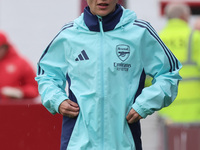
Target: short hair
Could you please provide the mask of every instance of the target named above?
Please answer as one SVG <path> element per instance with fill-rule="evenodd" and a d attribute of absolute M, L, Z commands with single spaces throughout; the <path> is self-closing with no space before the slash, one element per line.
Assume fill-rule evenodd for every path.
<path fill-rule="evenodd" d="M 166 17 L 169 19 L 178 18 L 180 19 L 184 17 L 184 19 L 188 19 L 191 13 L 190 7 L 184 3 L 169 3 L 165 8 L 164 12 L 165 12 Z"/>

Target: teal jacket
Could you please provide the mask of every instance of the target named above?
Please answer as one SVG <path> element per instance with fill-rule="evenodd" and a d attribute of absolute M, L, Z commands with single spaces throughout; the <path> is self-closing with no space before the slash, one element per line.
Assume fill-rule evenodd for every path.
<path fill-rule="evenodd" d="M 65 100 L 70 98 L 78 103 L 80 110 L 78 117 L 73 120 L 67 117 L 63 117 L 63 127 L 61 141 L 61 149 L 74 150 L 137 150 L 141 149 L 139 140 L 140 136 L 134 128 L 139 130 L 139 127 L 133 127 L 127 123 L 126 116 L 132 107 L 144 118 L 165 106 L 170 105 L 177 95 L 177 88 L 178 82 L 181 78 L 179 75 L 180 63 L 160 39 L 155 31 L 147 21 L 137 20 L 134 12 L 123 8 L 118 4 L 114 13 L 104 17 L 95 16 L 90 13 L 89 7 L 86 7 L 83 14 L 73 22 L 65 25 L 62 29 L 52 41 L 44 52 L 38 64 L 38 74 L 36 78 L 38 83 L 43 105 L 53 114 L 58 113 L 58 106 Z M 152 87 L 143 88 L 146 74 L 154 78 Z M 69 95 L 65 93 L 66 83 L 66 79 L 69 84 Z"/>

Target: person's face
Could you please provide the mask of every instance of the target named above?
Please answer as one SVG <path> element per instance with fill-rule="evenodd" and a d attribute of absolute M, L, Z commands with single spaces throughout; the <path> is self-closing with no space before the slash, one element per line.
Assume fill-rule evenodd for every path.
<path fill-rule="evenodd" d="M 102 16 L 102 17 L 107 15 L 115 11 L 116 3 L 117 5 L 118 0 L 87 0 L 87 3 L 89 7 L 91 12 L 93 15 L 97 15 Z"/>
<path fill-rule="evenodd" d="M 4 46 L 0 46 L 0 60 L 3 59 L 4 55 L 5 56 L 7 52 L 7 48 Z"/>

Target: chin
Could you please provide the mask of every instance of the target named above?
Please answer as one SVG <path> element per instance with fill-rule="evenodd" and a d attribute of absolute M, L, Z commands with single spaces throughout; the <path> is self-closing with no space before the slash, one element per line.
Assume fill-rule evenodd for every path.
<path fill-rule="evenodd" d="M 108 15 L 110 13 L 104 12 L 103 13 L 99 13 L 96 15 L 101 16 L 103 17 Z"/>

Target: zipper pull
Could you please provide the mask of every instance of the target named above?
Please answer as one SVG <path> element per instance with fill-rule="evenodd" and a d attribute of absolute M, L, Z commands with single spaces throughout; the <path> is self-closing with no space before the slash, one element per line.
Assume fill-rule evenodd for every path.
<path fill-rule="evenodd" d="M 100 23 L 101 21 L 102 23 L 102 17 L 101 16 L 97 16 Z"/>
<path fill-rule="evenodd" d="M 101 16 L 97 16 L 98 18 L 100 28 L 100 32 L 104 33 L 103 32 L 103 22 L 101 21 L 103 21 Z"/>
<path fill-rule="evenodd" d="M 102 22 L 102 18 L 99 18 L 99 22 Z"/>

